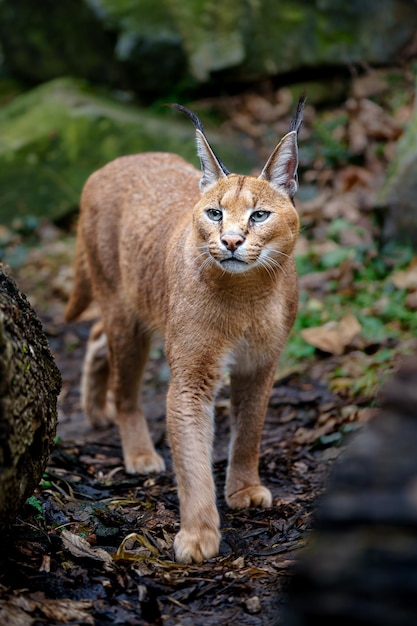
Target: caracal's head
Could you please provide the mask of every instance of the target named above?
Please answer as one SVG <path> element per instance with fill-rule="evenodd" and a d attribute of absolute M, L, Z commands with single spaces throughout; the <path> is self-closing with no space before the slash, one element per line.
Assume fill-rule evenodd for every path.
<path fill-rule="evenodd" d="M 299 228 L 299 221 L 293 200 L 297 187 L 297 175 L 298 159 L 297 136 L 301 124 L 304 99 L 300 99 L 289 131 L 277 145 L 258 178 L 251 176 L 243 176 L 230 173 L 212 150 L 205 136 L 199 119 L 192 113 L 180 105 L 173 105 L 191 118 L 196 126 L 198 154 L 201 162 L 202 176 L 200 183 L 202 194 L 200 201 L 195 206 L 193 215 L 196 240 L 202 267 L 215 266 L 228 273 L 242 273 L 251 271 L 255 268 L 263 268 L 270 276 L 282 271 L 294 248 Z"/>

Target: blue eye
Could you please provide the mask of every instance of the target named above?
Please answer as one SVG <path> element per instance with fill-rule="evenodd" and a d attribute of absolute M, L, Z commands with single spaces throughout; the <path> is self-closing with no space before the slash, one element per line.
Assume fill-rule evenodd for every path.
<path fill-rule="evenodd" d="M 262 210 L 257 210 L 252 213 L 250 217 L 251 221 L 255 222 L 256 223 L 264 222 L 269 216 L 270 212 Z"/>
<path fill-rule="evenodd" d="M 215 222 L 220 222 L 222 219 L 222 211 L 218 209 L 207 209 L 206 213 L 210 220 L 214 221 Z"/>

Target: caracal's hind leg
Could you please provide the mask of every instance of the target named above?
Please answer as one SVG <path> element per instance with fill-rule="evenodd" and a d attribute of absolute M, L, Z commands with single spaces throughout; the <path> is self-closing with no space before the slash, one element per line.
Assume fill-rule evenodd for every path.
<path fill-rule="evenodd" d="M 89 338 L 84 363 L 81 384 L 81 401 L 83 409 L 93 427 L 98 428 L 103 427 L 115 421 L 114 410 L 113 415 L 107 403 L 108 398 L 107 394 L 109 381 L 109 367 L 107 339 L 104 331 L 102 322 L 100 320 L 92 327 Z"/>
<path fill-rule="evenodd" d="M 228 505 L 232 508 L 247 508 L 255 506 L 267 507 L 271 506 L 272 500 L 270 491 L 260 483 L 258 469 L 260 445 L 266 409 L 274 375 L 275 365 L 268 367 L 263 367 L 250 372 L 233 372 L 231 378 L 231 440 L 226 481 L 226 498 Z"/>
<path fill-rule="evenodd" d="M 143 474 L 162 471 L 166 468 L 162 457 L 156 453 L 143 412 L 140 405 L 139 395 L 143 373 L 148 358 L 151 340 L 151 336 L 141 325 L 137 320 L 130 320 L 125 317 L 111 320 L 111 324 L 106 323 L 106 327 L 108 339 L 110 363 L 110 380 L 115 402 L 116 418 L 119 429 L 123 452 L 125 468 L 128 473 L 139 473 Z"/>

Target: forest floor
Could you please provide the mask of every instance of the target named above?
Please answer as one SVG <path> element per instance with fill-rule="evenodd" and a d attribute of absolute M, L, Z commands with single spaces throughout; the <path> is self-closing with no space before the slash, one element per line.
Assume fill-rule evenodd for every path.
<path fill-rule="evenodd" d="M 216 437 L 213 463 L 222 529 L 221 555 L 201 565 L 183 566 L 173 560 L 172 542 L 179 525 L 178 499 L 164 424 L 166 387 L 170 379 L 161 344 L 154 346 L 144 384 L 144 405 L 158 450 L 164 455 L 168 471 L 150 478 L 125 475 L 116 427 L 93 431 L 85 420 L 80 404 L 79 384 L 85 346 L 96 311 L 92 307 L 78 323 L 64 324 L 63 313 L 72 278 L 74 230 L 29 220 L 0 231 L 3 260 L 39 314 L 63 379 L 57 441 L 41 484 L 20 513 L 5 551 L 0 578 L 0 622 L 15 625 L 65 624 L 188 625 L 233 624 L 262 625 L 285 624 L 285 590 L 296 556 L 306 543 L 317 498 L 322 493 L 330 467 L 345 445 L 348 438 L 375 414 L 380 386 L 412 349 L 417 330 L 417 261 L 408 247 L 381 244 L 379 223 L 375 216 L 376 197 L 396 142 L 411 114 L 413 80 L 405 71 L 374 72 L 352 80 L 338 104 L 321 106 L 319 97 L 306 107 L 305 124 L 300 139 L 301 188 L 297 204 L 303 224 L 296 256 L 300 279 L 300 307 L 297 321 L 280 365 L 269 403 L 261 451 L 260 474 L 273 495 L 273 506 L 268 510 L 229 511 L 223 496 L 228 440 L 229 395 L 227 374 L 216 405 Z M 233 132 L 265 161 L 277 138 L 285 134 L 293 103 L 290 91 L 267 86 L 259 91 L 197 104 L 201 110 L 214 108 L 221 117 L 225 132 Z"/>

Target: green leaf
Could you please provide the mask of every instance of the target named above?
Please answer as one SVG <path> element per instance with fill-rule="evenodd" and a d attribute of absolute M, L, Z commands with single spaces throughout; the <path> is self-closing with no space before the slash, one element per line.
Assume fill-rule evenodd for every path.
<path fill-rule="evenodd" d="M 321 258 L 321 264 L 324 269 L 329 269 L 333 268 L 338 267 L 344 263 L 348 258 L 354 258 L 355 254 L 355 249 L 351 247 L 343 247 L 341 246 L 336 248 L 325 253 Z"/>

